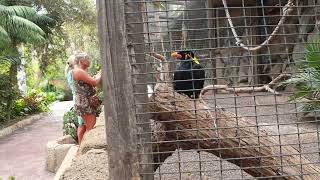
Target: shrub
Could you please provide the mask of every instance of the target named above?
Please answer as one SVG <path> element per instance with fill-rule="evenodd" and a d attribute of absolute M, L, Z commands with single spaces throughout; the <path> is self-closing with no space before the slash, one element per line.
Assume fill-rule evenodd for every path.
<path fill-rule="evenodd" d="M 19 98 L 19 94 L 16 86 L 12 85 L 8 74 L 1 74 L 0 72 L 0 122 L 5 120 L 10 119 L 14 116 L 12 113 L 12 111 L 15 101 Z"/>
<path fill-rule="evenodd" d="M 19 116 L 23 116 L 36 113 L 43 112 L 47 111 L 48 109 L 49 102 L 46 102 L 44 97 L 43 96 L 36 93 L 31 93 L 31 94 L 23 98 L 21 98 L 15 101 L 15 103 L 13 107 L 13 111 L 12 113 L 15 117 Z"/>
<path fill-rule="evenodd" d="M 307 113 L 315 111 L 320 109 L 320 53 L 320 38 L 313 43 L 309 44 L 306 48 L 307 52 L 305 58 L 304 64 L 299 64 L 296 66 L 298 73 L 294 74 L 292 78 L 282 83 L 285 85 L 293 85 L 296 89 L 295 93 L 290 97 L 290 101 L 298 100 L 299 101 L 303 100 L 304 103 L 298 108 L 298 111 Z"/>
<path fill-rule="evenodd" d="M 63 117 L 63 134 L 66 135 L 70 135 L 74 138 L 73 139 L 77 141 L 78 140 L 77 133 L 77 129 L 79 125 L 78 122 L 76 113 L 74 108 L 71 108 L 71 110 L 65 113 Z"/>
<path fill-rule="evenodd" d="M 24 98 L 25 107 L 28 109 L 28 113 L 34 113 L 41 112 L 46 110 L 46 103 L 43 97 L 36 94 L 37 93 L 33 93 Z"/>

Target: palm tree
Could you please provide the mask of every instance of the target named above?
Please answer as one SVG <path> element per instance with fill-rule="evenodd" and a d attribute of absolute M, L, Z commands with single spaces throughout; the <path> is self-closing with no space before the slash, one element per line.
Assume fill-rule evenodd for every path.
<path fill-rule="evenodd" d="M 37 14 L 37 11 L 30 7 L 22 6 L 6 6 L 0 4 L 0 60 L 7 60 L 8 54 L 4 56 L 3 51 L 8 48 L 15 48 L 18 44 L 25 43 L 37 43 L 45 41 L 45 36 L 51 29 L 47 28 L 53 24 L 53 20 L 45 15 L 41 15 Z M 14 56 L 17 54 L 9 54 Z M 44 28 L 47 32 L 43 31 Z"/>
<path fill-rule="evenodd" d="M 298 72 L 292 78 L 288 80 L 283 83 L 285 85 L 293 85 L 297 91 L 291 96 L 290 101 L 303 101 L 303 105 L 300 106 L 298 110 L 301 112 L 307 113 L 316 111 L 320 109 L 320 39 L 319 39 L 306 46 L 307 53 L 306 54 L 304 63 L 297 65 Z"/>
<path fill-rule="evenodd" d="M 36 24 L 37 22 L 42 24 L 51 19 L 45 16 L 37 14 L 36 10 L 30 7 L 22 6 L 8 6 L 0 5 L 0 42 L 2 42 L 2 45 L 17 42 L 21 43 L 21 42 L 25 43 L 32 42 L 40 42 L 44 40 L 45 32 Z"/>
<path fill-rule="evenodd" d="M 23 52 L 23 43 L 39 43 L 44 42 L 46 34 L 50 32 L 50 28 L 49 27 L 53 25 L 53 20 L 47 16 L 38 14 L 36 10 L 30 7 L 24 6 L 6 6 L 0 4 L 0 61 L 6 61 L 11 63 L 10 72 L 11 81 L 13 84 L 17 84 L 17 68 L 20 63 L 24 61 L 23 54 L 18 52 Z"/>
<path fill-rule="evenodd" d="M 9 73 L 10 83 L 13 89 L 16 89 L 18 85 L 17 74 L 20 63 L 24 61 L 23 54 L 19 54 L 19 52 L 23 52 L 23 43 L 40 43 L 45 41 L 46 33 L 50 33 L 50 29 L 49 27 L 55 22 L 50 18 L 46 16 L 38 14 L 37 11 L 30 7 L 22 6 L 7 6 L 0 3 L 0 63 L 9 63 Z M 6 102 L 8 110 L 12 109 L 13 102 L 17 97 L 9 97 Z M 26 83 L 26 79 L 25 77 L 21 79 Z M 10 119 L 10 114 L 8 118 Z"/>

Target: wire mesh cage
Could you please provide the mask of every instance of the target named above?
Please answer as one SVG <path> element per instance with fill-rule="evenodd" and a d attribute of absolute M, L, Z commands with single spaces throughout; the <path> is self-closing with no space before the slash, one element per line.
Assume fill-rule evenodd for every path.
<path fill-rule="evenodd" d="M 139 138 L 138 146 L 149 146 L 151 150 L 140 152 L 140 166 L 151 166 L 153 171 L 139 171 L 140 176 L 148 176 L 161 180 L 186 179 L 318 179 L 320 175 L 319 160 L 320 160 L 319 123 L 320 56 L 319 23 L 320 2 L 316 0 L 260 0 L 256 1 L 238 0 L 181 0 L 177 1 L 167 0 L 155 1 L 151 0 L 125 1 L 124 15 L 126 19 L 126 26 L 137 26 L 134 31 L 126 31 L 127 36 L 135 37 L 142 36 L 127 43 L 130 58 L 144 57 L 142 61 L 130 61 L 133 90 L 135 113 L 137 120 L 137 126 L 149 126 L 151 131 L 140 130 L 135 133 Z M 137 99 L 148 95 L 148 101 L 142 103 Z M 141 52 L 136 51 L 131 47 L 140 48 Z M 152 161 L 142 161 L 150 156 Z M 135 71 L 135 67 L 140 67 L 141 71 Z M 138 120 L 144 118 L 151 119 L 147 121 Z"/>

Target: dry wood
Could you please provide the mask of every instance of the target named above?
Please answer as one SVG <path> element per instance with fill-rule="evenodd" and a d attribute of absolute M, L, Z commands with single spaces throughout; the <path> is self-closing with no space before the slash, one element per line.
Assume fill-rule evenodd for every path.
<path fill-rule="evenodd" d="M 201 96 L 199 101 L 194 102 L 186 96 L 174 92 L 171 86 L 163 82 L 163 79 L 158 79 L 154 94 L 149 99 L 150 104 L 149 108 L 152 113 L 152 119 L 154 136 L 152 136 L 154 161 L 154 169 L 157 169 L 162 162 L 173 153 L 175 149 L 180 148 L 186 150 L 195 149 L 205 151 L 213 154 L 237 165 L 249 174 L 255 177 L 274 177 L 278 179 L 316 179 L 320 178 L 320 168 L 312 164 L 295 149 L 290 146 L 282 146 L 280 151 L 279 142 L 274 136 L 269 136 L 265 130 L 259 129 L 258 125 L 251 122 L 232 113 L 218 108 L 210 109 Z M 216 90 L 223 89 L 229 92 L 240 93 L 244 92 L 265 91 L 279 94 L 271 88 L 281 81 L 292 76 L 289 74 L 281 74 L 268 84 L 260 87 L 236 88 L 230 88 L 224 85 L 207 86 L 202 90 L 201 95 L 210 90 Z M 157 54 L 152 54 L 156 58 L 164 62 L 164 57 Z M 169 72 L 162 69 L 160 72 Z"/>
<path fill-rule="evenodd" d="M 172 88 L 166 84 L 158 83 L 155 89 L 155 94 L 149 98 L 150 105 L 149 108 L 151 112 L 159 112 L 152 114 L 152 119 L 159 123 L 163 123 L 162 129 L 169 132 L 159 140 L 153 139 L 156 143 L 153 145 L 154 153 L 161 152 L 159 157 L 154 155 L 155 162 L 160 163 L 164 161 L 172 152 L 176 148 L 171 141 L 179 140 L 174 144 L 185 150 L 201 148 L 204 151 L 214 154 L 241 167 L 245 171 L 249 174 L 255 177 L 270 177 L 275 176 L 281 179 L 320 179 L 320 169 L 316 166 L 312 164 L 295 149 L 290 146 L 282 146 L 281 152 L 279 146 L 279 142 L 274 136 L 268 136 L 267 132 L 258 128 L 258 125 L 250 122 L 244 118 L 236 117 L 233 113 L 216 108 L 209 111 L 205 104 L 200 101 L 194 103 L 186 96 L 174 92 Z M 164 142 L 170 140 L 172 144 Z M 174 132 L 171 131 L 178 130 Z"/>
<path fill-rule="evenodd" d="M 242 93 L 261 92 L 268 92 L 273 93 L 279 95 L 280 93 L 271 88 L 273 86 L 287 78 L 292 76 L 289 74 L 281 74 L 273 80 L 268 84 L 258 87 L 239 87 L 235 88 L 229 87 L 226 85 L 209 85 L 203 88 L 200 95 L 202 96 L 203 95 L 210 90 L 214 90 L 215 91 L 220 90 L 224 90 L 228 93 L 232 92 L 238 94 L 238 93 Z"/>
<path fill-rule="evenodd" d="M 254 5 L 258 5 L 257 4 L 258 1 L 254 0 L 244 0 L 246 1 L 240 0 L 227 0 L 228 5 L 233 6 L 239 6 L 239 7 L 243 6 L 243 2 L 246 6 Z M 220 0 L 208 0 L 212 2 L 214 8 L 215 7 L 222 7 L 223 5 L 222 1 Z M 265 6 L 269 6 L 278 4 L 280 2 L 277 0 L 267 0 L 269 1 L 265 1 Z"/>

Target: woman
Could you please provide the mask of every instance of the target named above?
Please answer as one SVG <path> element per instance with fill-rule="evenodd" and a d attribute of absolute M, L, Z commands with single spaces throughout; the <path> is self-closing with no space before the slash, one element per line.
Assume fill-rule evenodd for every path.
<path fill-rule="evenodd" d="M 71 56 L 70 56 L 67 62 L 66 74 L 67 80 L 73 96 L 73 101 L 75 104 L 75 93 L 73 85 L 73 81 L 72 70 L 80 63 L 77 61 L 75 61 L 75 56 L 73 55 Z M 81 142 L 84 134 L 85 133 L 85 129 L 84 122 L 81 116 L 77 116 L 78 124 L 77 134 L 78 138 L 78 144 L 80 145 Z"/>
<path fill-rule="evenodd" d="M 96 122 L 97 110 L 97 109 L 92 103 L 92 98 L 96 93 L 95 86 L 98 86 L 101 80 L 101 73 L 98 73 L 95 77 L 91 77 L 88 73 L 87 71 L 90 66 L 91 61 L 90 57 L 86 54 L 84 53 L 80 53 L 82 54 L 77 54 L 75 57 L 75 61 L 79 61 L 79 66 L 72 71 L 74 87 L 76 97 L 76 101 L 75 102 L 77 115 L 81 116 L 84 121 L 85 131 L 85 133 L 91 130 L 94 126 Z"/>

